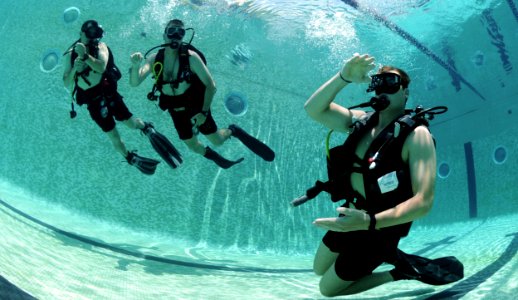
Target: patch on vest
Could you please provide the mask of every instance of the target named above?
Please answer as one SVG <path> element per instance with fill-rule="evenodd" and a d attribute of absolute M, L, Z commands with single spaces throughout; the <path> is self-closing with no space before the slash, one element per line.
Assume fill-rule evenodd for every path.
<path fill-rule="evenodd" d="M 377 179 L 378 185 L 380 189 L 382 194 L 395 190 L 398 187 L 399 183 L 397 177 L 396 171 L 395 171 L 388 173 Z"/>

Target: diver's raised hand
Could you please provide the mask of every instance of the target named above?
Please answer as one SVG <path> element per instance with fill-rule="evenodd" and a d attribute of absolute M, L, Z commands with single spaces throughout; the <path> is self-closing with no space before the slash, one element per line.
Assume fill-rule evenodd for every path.
<path fill-rule="evenodd" d="M 140 65 L 143 59 L 143 55 L 139 52 L 138 52 L 131 54 L 130 58 L 132 65 Z"/>
<path fill-rule="evenodd" d="M 367 83 L 372 80 L 368 74 L 371 70 L 375 68 L 374 57 L 370 56 L 366 54 L 361 55 L 357 53 L 355 53 L 352 58 L 346 61 L 340 72 L 343 79 L 356 83 Z"/>

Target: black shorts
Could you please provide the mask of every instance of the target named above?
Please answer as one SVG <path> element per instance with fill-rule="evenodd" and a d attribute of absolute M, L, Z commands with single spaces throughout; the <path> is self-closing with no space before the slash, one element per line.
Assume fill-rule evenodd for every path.
<path fill-rule="evenodd" d="M 115 120 L 120 121 L 124 121 L 129 119 L 132 117 L 132 113 L 128 109 L 123 100 L 123 98 L 115 89 L 107 93 L 107 89 L 103 89 L 102 83 L 87 90 L 83 90 L 78 88 L 76 96 L 77 99 L 81 99 L 82 103 L 86 103 L 91 117 L 105 133 L 115 129 Z"/>
<path fill-rule="evenodd" d="M 388 233 L 381 230 L 371 231 L 363 230 L 365 231 L 339 232 L 328 231 L 322 240 L 323 242 L 331 251 L 339 254 L 335 262 L 335 271 L 339 278 L 345 281 L 355 281 L 370 274 L 379 266 L 383 263 L 393 263 L 396 259 L 396 251 L 400 238 L 399 236 Z"/>
<path fill-rule="evenodd" d="M 175 127 L 181 140 L 186 140 L 191 138 L 194 136 L 191 118 L 202 111 L 203 100 L 204 94 L 191 86 L 183 94 L 176 96 L 170 96 L 161 94 L 159 104 L 162 109 L 167 109 L 173 121 Z M 206 119 L 206 120 L 202 125 L 197 128 L 200 133 L 207 135 L 215 133 L 218 129 L 214 119 L 213 119 L 210 109 Z"/>

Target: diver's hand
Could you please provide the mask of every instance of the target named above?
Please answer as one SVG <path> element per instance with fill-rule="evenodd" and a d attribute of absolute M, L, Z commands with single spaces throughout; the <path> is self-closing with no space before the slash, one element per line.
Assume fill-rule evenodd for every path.
<path fill-rule="evenodd" d="M 141 63 L 143 59 L 143 55 L 139 52 L 137 52 L 132 54 L 131 53 L 130 59 L 133 66 L 139 66 Z"/>
<path fill-rule="evenodd" d="M 339 232 L 345 232 L 361 230 L 367 230 L 370 222 L 370 218 L 366 212 L 364 211 L 351 208 L 339 207 L 336 211 L 345 216 L 333 218 L 321 218 L 317 219 L 312 223 L 316 226 L 328 230 Z"/>
<path fill-rule="evenodd" d="M 83 57 L 86 53 L 86 46 L 82 43 L 79 42 L 75 44 L 74 49 L 74 50 L 77 54 L 79 58 L 83 58 Z"/>
<path fill-rule="evenodd" d="M 345 79 L 351 81 L 355 83 L 367 83 L 372 80 L 368 74 L 371 70 L 375 68 L 374 57 L 369 56 L 368 54 L 360 55 L 357 53 L 355 53 L 352 58 L 346 61 L 345 65 L 341 68 L 341 76 Z"/>
<path fill-rule="evenodd" d="M 200 113 L 197 114 L 191 118 L 191 122 L 193 123 L 193 126 L 200 126 L 205 123 L 206 119 L 206 116 L 204 114 Z"/>
<path fill-rule="evenodd" d="M 75 72 L 82 72 L 87 66 L 86 62 L 79 57 L 77 57 L 74 61 L 73 71 L 75 68 Z"/>

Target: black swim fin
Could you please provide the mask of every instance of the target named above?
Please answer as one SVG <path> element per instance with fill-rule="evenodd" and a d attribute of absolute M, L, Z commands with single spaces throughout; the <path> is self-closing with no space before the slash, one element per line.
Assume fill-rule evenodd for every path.
<path fill-rule="evenodd" d="M 131 165 L 135 166 L 138 169 L 143 173 L 147 175 L 151 175 L 154 174 L 159 161 L 154 159 L 143 157 L 136 154 L 135 151 L 129 151 L 127 156 L 126 157 L 127 162 Z"/>
<path fill-rule="evenodd" d="M 430 285 L 443 285 L 458 281 L 464 277 L 463 264 L 453 256 L 444 257 L 435 259 L 430 259 L 414 255 L 407 254 L 397 248 L 398 256 L 394 269 L 390 272 L 395 280 L 406 279 L 414 279 Z"/>
<path fill-rule="evenodd" d="M 207 146 L 205 149 L 206 149 L 206 154 L 205 152 L 204 157 L 215 162 L 216 164 L 222 168 L 227 169 L 238 163 L 242 162 L 245 158 L 239 158 L 239 159 L 235 161 L 231 161 L 223 157 L 219 154 Z"/>
<path fill-rule="evenodd" d="M 174 169 L 178 167 L 183 161 L 181 154 L 167 138 L 156 130 L 151 123 L 145 122 L 145 126 L 142 131 L 149 139 L 152 146 L 155 150 L 170 167 Z"/>
<path fill-rule="evenodd" d="M 235 124 L 231 124 L 228 128 L 232 131 L 231 135 L 238 139 L 247 147 L 253 152 L 260 157 L 266 161 L 270 162 L 274 160 L 275 154 L 273 150 L 265 144 L 254 137 L 250 135 L 241 128 Z"/>

